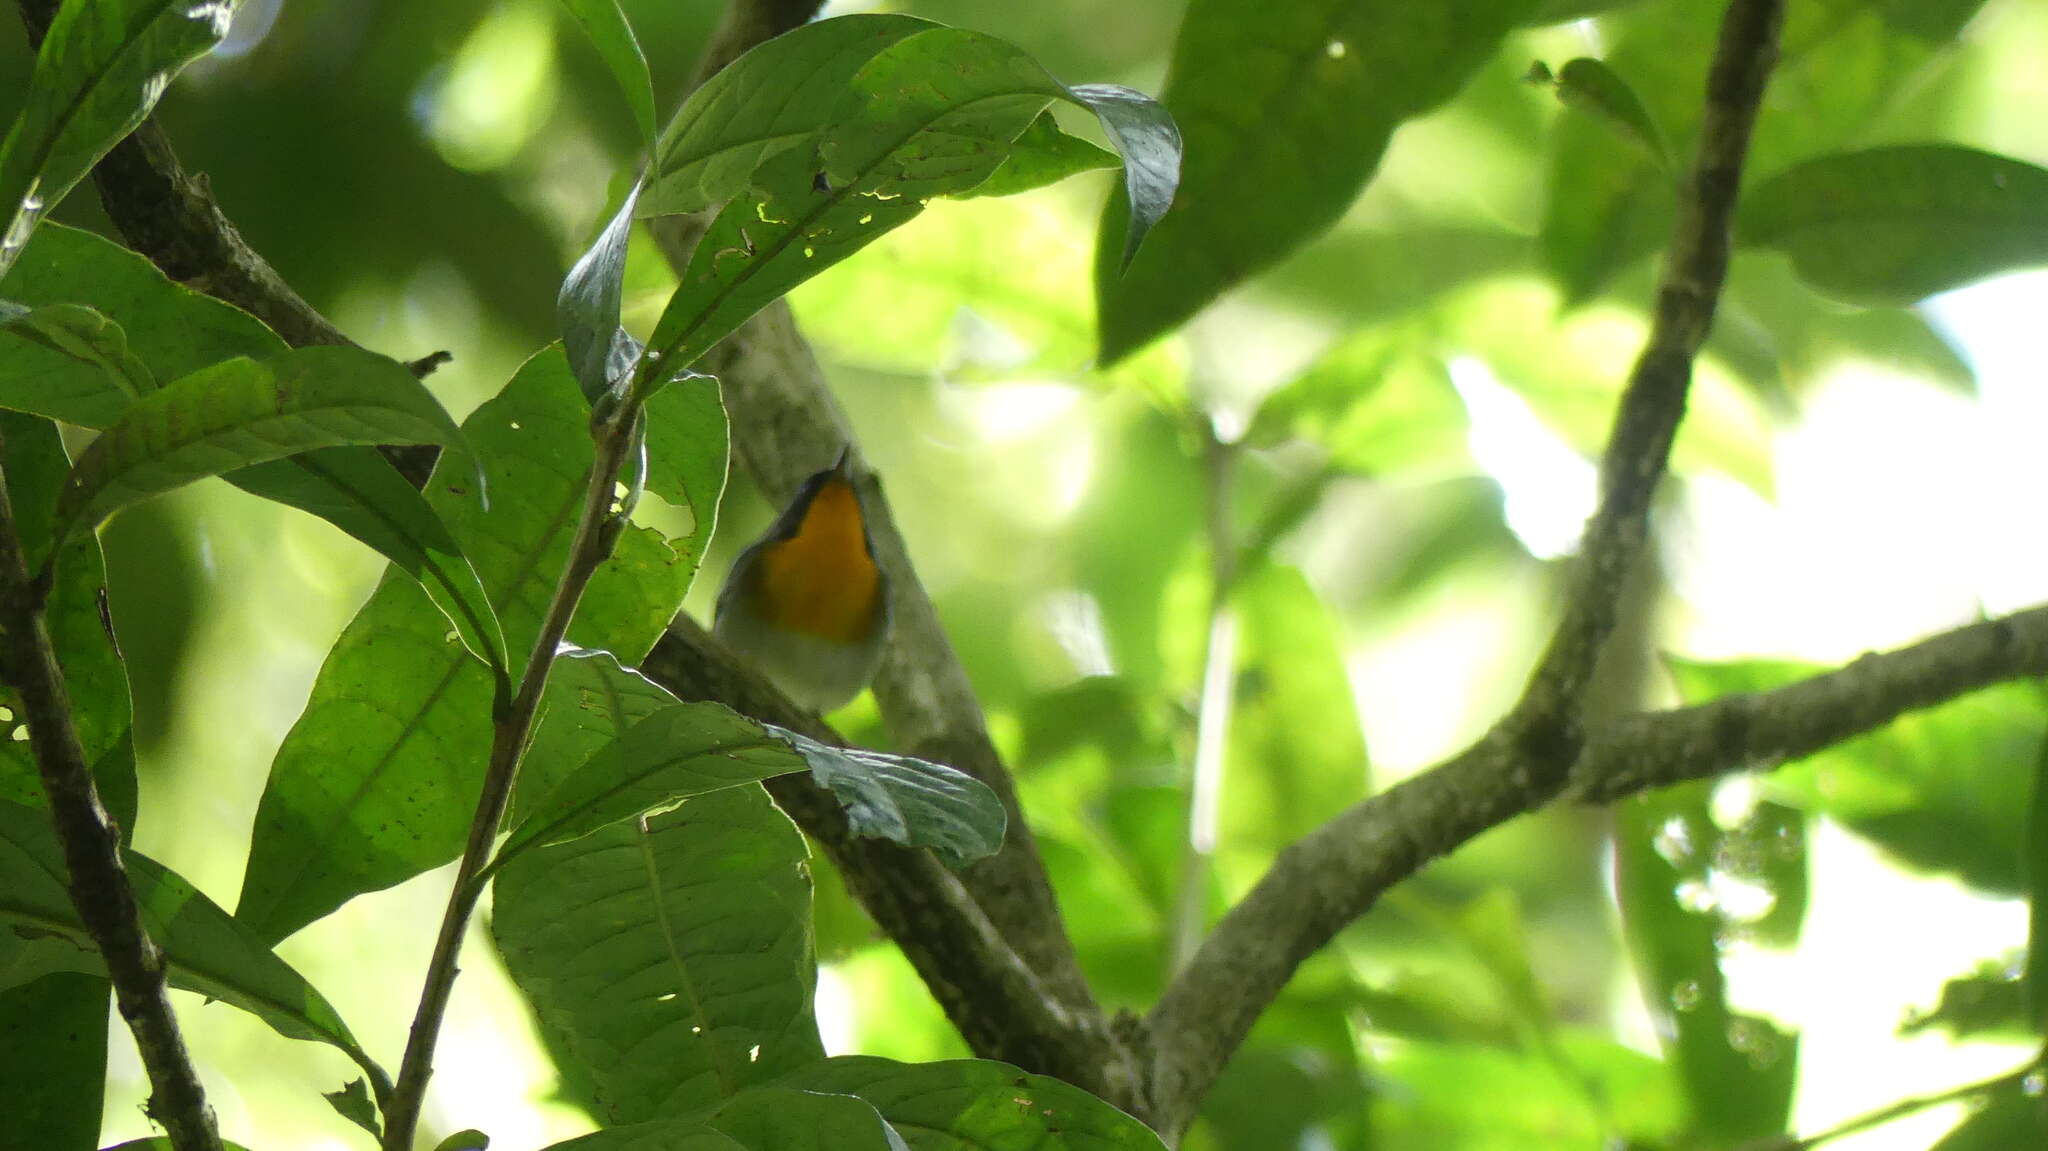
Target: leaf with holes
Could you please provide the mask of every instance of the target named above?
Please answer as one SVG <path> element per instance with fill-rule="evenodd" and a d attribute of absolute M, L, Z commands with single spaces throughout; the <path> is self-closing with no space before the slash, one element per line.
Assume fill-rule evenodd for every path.
<path fill-rule="evenodd" d="M 52 18 L 36 59 L 23 106 L 0 148 L 0 278 L 4 278 L 35 227 L 110 148 L 142 122 L 180 68 L 211 49 L 224 36 L 235 5 L 227 0 L 101 0 L 63 5 Z"/>
<path fill-rule="evenodd" d="M 905 37 L 941 27 L 924 19 L 892 14 L 857 14 L 809 23 L 752 48 L 693 91 L 664 130 L 638 211 L 644 217 L 693 212 L 716 206 L 745 191 L 754 172 L 769 158 L 811 138 L 828 120 L 855 74 L 877 53 Z"/>
<path fill-rule="evenodd" d="M 1013 143 L 1055 99 L 1069 100 L 1095 111 L 1125 154 L 1127 183 L 1135 190 L 1132 232 L 1142 234 L 1178 175 L 1178 136 L 1162 110 L 1137 92 L 1108 86 L 1068 89 L 1015 46 L 979 33 L 935 26 L 898 39 L 875 52 L 850 78 L 809 148 L 785 148 L 761 160 L 746 191 L 720 211 L 699 244 L 649 343 L 673 363 L 688 365 L 760 308 L 919 213 L 929 198 L 968 191 L 988 180 L 1009 156 Z"/>
<path fill-rule="evenodd" d="M 930 848 L 951 866 L 958 867 L 995 853 L 1001 847 L 1007 817 L 995 793 L 979 781 L 951 767 L 919 759 L 858 748 L 833 746 L 770 724 L 766 729 L 795 749 L 809 765 L 815 782 L 831 791 L 845 809 L 854 834 L 888 839 L 906 846 Z"/>
<path fill-rule="evenodd" d="M 1017 194 L 1050 185 L 1068 177 L 1087 171 L 1116 166 L 1120 162 L 1117 155 L 1061 130 L 1050 111 L 1041 113 L 1011 144 L 1008 155 L 988 179 L 972 188 L 952 195 L 955 200 Z"/>
<path fill-rule="evenodd" d="M 513 979 L 527 998 L 551 1047 L 588 1075 L 586 1104 L 607 1126 L 686 1116 L 750 1085 L 760 1084 L 823 1056 L 810 1005 L 815 977 L 809 934 L 810 889 L 803 838 L 758 785 L 701 795 L 668 812 L 605 828 L 569 843 L 530 850 L 497 873 L 491 930 Z"/>

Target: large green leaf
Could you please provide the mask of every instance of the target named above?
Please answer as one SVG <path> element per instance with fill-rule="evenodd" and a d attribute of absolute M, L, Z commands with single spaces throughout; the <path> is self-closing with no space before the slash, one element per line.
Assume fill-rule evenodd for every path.
<path fill-rule="evenodd" d="M 78 459 L 59 499 L 59 516 L 67 529 L 95 524 L 122 507 L 201 478 L 325 447 L 387 443 L 462 446 L 462 436 L 449 416 L 403 364 L 350 346 L 300 348 L 267 360 L 231 359 L 181 378 L 131 404 Z"/>
<path fill-rule="evenodd" d="M 561 0 L 564 5 L 589 37 L 618 84 L 644 141 L 651 146 L 655 135 L 655 109 L 651 78 L 646 60 L 629 22 L 616 0 Z"/>
<path fill-rule="evenodd" d="M 104 976 L 60 971 L 0 993 L 0 1107 L 6 1108 L 8 1147 L 57 1151 L 97 1147 L 106 1070 L 110 984 Z"/>
<path fill-rule="evenodd" d="M 1122 192 L 1106 211 L 1096 252 L 1101 359 L 1113 362 L 1175 327 L 1225 290 L 1272 263 L 1337 220 L 1372 175 L 1395 127 L 1449 98 L 1533 8 L 1533 0 L 1455 0 L 1425 5 L 1386 0 L 1313 0 L 1261 8 L 1228 0 L 1196 0 L 1189 6 L 1177 41 L 1164 103 L 1185 134 L 1188 159 L 1175 210 L 1162 220 L 1146 248 L 1119 273 L 1127 246 Z"/>
<path fill-rule="evenodd" d="M 239 915 L 267 939 L 281 938 L 361 892 L 385 887 L 453 858 L 460 850 L 490 745 L 491 677 L 449 639 L 447 624 L 411 583 L 387 578 L 350 624 L 323 666 L 305 711 L 281 745 L 258 814 Z M 567 551 L 592 457 L 587 408 L 559 347 L 531 359 L 504 391 L 465 421 L 466 435 L 489 476 L 491 499 L 486 509 L 467 474 L 443 464 L 429 484 L 428 500 L 451 528 L 499 608 L 509 651 L 529 649 Z M 649 403 L 649 490 L 694 517 L 689 533 L 671 539 L 650 528 L 628 526 L 587 590 L 570 633 L 571 641 L 638 659 L 672 618 L 710 533 L 725 466 L 724 420 L 714 380 L 688 380 L 659 392 Z"/>
<path fill-rule="evenodd" d="M 675 214 L 712 208 L 745 191 L 755 170 L 769 158 L 809 138 L 826 123 L 854 75 L 878 52 L 903 38 L 941 26 L 914 17 L 888 14 L 858 14 L 810 23 L 752 48 L 691 93 L 663 132 L 638 210 L 642 217 Z"/>
<path fill-rule="evenodd" d="M 179 876 L 139 854 L 127 852 L 124 863 L 142 912 L 143 927 L 163 952 L 172 984 L 248 1010 L 287 1038 L 324 1042 L 344 1052 L 379 1083 L 387 1082 L 325 998 L 241 924 Z M 49 947 L 67 946 L 67 965 L 78 971 L 103 973 L 96 946 L 78 916 L 68 893 L 62 850 L 43 812 L 0 800 L 0 920 L 35 932 Z"/>
<path fill-rule="evenodd" d="M 1926 145 L 1833 154 L 1803 162 L 1758 184 L 1744 197 L 1737 236 L 1741 242 L 1785 250 L 1802 277 L 1819 290 L 1859 303 L 1902 304 L 2006 270 L 2048 262 L 2048 171 L 2016 159 L 1956 146 Z"/>
<path fill-rule="evenodd" d="M 1893 25 L 1883 5 L 1865 0 L 1815 0 L 1787 7 L 1780 55 L 1747 156 L 1746 171 L 1751 177 L 1766 175 L 1806 157 L 1848 145 L 1878 130 L 1893 136 L 1933 130 L 1942 110 L 1938 93 L 1923 89 L 1919 73 L 1939 58 L 1936 45 Z M 1541 229 L 1542 255 L 1569 302 L 1584 302 L 1609 285 L 1620 270 L 1643 258 L 1669 238 L 1674 195 L 1671 174 L 1638 148 L 1619 146 L 1609 125 L 1585 116 L 1565 116 L 1558 121 L 1550 158 L 1548 204 Z M 1722 9 L 1717 5 L 1641 4 L 1603 20 L 1604 61 L 1614 73 L 1628 77 L 1648 119 L 1663 130 L 1675 157 L 1689 158 L 1702 111 L 1701 93 L 1717 38 Z M 1902 108 L 1897 97 L 1914 90 L 1915 102 Z"/>
<path fill-rule="evenodd" d="M 856 1096 L 868 1103 L 900 1134 L 911 1151 L 975 1151 L 980 1148 L 1029 1147 L 1036 1151 L 1157 1151 L 1164 1146 L 1158 1136 L 1142 1123 L 1084 1091 L 1053 1078 L 1029 1074 L 1005 1063 L 977 1060 L 909 1064 L 873 1057 L 845 1056 L 814 1064 L 784 1077 L 778 1084 L 804 1091 Z"/>
<path fill-rule="evenodd" d="M 675 703 L 633 723 L 536 801 L 500 849 L 494 868 L 533 847 L 566 842 L 661 805 L 805 769 L 805 760 L 755 722 L 717 703 Z"/>
<path fill-rule="evenodd" d="M 95 234 L 53 224 L 38 230 L 5 282 L 4 296 L 29 307 L 85 302 L 123 326 L 128 348 L 159 380 L 174 379 L 235 356 L 266 358 L 286 351 L 284 343 L 256 319 L 235 308 L 171 282 L 145 258 Z M 0 327 L 0 407 L 31 412 L 89 428 L 104 428 L 117 418 L 132 399 L 98 368 Z"/>
<path fill-rule="evenodd" d="M 934 26 L 895 39 L 895 25 L 866 25 L 873 39 L 886 42 L 864 60 L 829 106 L 811 147 L 798 148 L 753 136 L 728 136 L 722 123 L 709 129 L 715 142 L 747 145 L 720 161 L 717 188 L 728 186 L 747 163 L 757 163 L 750 185 L 712 220 L 649 342 L 673 363 L 686 366 L 758 309 L 917 214 L 929 198 L 967 191 L 986 181 L 1011 154 L 1011 145 L 1054 99 L 1070 100 L 1094 111 L 1126 158 L 1126 180 L 1134 190 L 1131 230 L 1140 234 L 1170 196 L 1178 171 L 1178 137 L 1165 113 L 1137 92 L 1104 86 L 1068 89 L 1015 46 L 975 32 Z M 858 39 L 835 57 L 841 64 L 872 45 Z M 722 155 L 707 144 L 700 151 Z"/>
<path fill-rule="evenodd" d="M 995 853 L 1001 847 L 1007 816 L 994 792 L 978 780 L 946 765 L 853 747 L 836 747 L 772 725 L 767 729 L 796 750 L 810 766 L 815 782 L 831 791 L 846 810 L 853 833 L 888 839 L 908 846 L 929 847 L 951 866 L 958 867 Z"/>
<path fill-rule="evenodd" d="M 557 1056 L 574 1060 L 590 1095 L 576 1099 L 608 1125 L 681 1117 L 823 1056 L 810 1005 L 815 975 L 809 935 L 810 889 L 802 837 L 757 785 L 700 795 L 672 811 L 604 829 L 571 842 L 528 852 L 498 873 L 492 931 L 511 975 L 529 1001 Z"/>
<path fill-rule="evenodd" d="M 25 103 L 0 147 L 0 279 L 4 279 L 42 215 L 56 205 L 104 154 L 142 121 L 182 66 L 211 49 L 224 36 L 235 6 L 228 0 L 102 0 L 64 4 L 52 20 L 39 51 Z"/>

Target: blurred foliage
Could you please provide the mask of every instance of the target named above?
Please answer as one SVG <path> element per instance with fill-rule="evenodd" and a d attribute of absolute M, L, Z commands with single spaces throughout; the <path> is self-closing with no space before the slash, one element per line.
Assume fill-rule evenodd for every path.
<path fill-rule="evenodd" d="M 1087 972 L 1108 1005 L 1142 1011 L 1164 986 L 1187 853 L 1187 785 L 1218 547 L 1242 562 L 1221 604 L 1238 622 L 1215 881 L 1198 910 L 1213 918 L 1304 830 L 1463 745 L 1517 688 L 1550 617 L 1557 571 L 1517 510 L 1547 500 L 1568 523 L 1643 332 L 1720 6 L 1681 0 L 1502 0 L 1457 29 L 1375 21 L 1390 5 L 1297 5 L 1280 46 L 1260 43 L 1273 8 L 1222 0 L 1010 4 L 909 0 L 880 6 L 1008 38 L 1059 76 L 1166 90 L 1189 138 L 1189 187 L 1127 278 L 1097 272 L 1098 226 L 1116 174 L 1095 172 L 1015 198 L 941 201 L 789 297 L 889 496 L 1010 763 Z M 1814 979 L 1870 984 L 1864 1015 L 1920 1004 L 1911 1039 L 1835 1063 L 1815 1057 L 1850 1021 L 1763 993 L 1755 955 L 1811 963 L 1823 910 L 1930 875 L 1955 905 L 2009 912 L 2039 875 L 2038 776 L 2048 696 L 2019 683 L 1978 693 L 1795 763 L 1652 795 L 1606 816 L 1554 810 L 1488 834 L 1417 877 L 1307 963 L 1236 1054 L 1184 1144 L 1195 1151 L 1608 1148 L 1711 1151 L 1941 1089 L 2040 1038 L 2018 963 L 1952 975 L 2028 940 L 1890 920 L 1888 950 Z M 619 200 L 644 142 L 619 41 L 594 48 L 569 7 L 546 0 L 350 5 L 246 0 L 224 46 L 173 85 L 158 118 L 245 236 L 310 301 L 366 346 L 399 358 L 453 351 L 429 386 L 459 416 L 487 400 L 555 331 L 556 286 Z M 1756 192 L 1677 450 L 1665 542 L 1683 563 L 1683 523 L 1708 479 L 1733 479 L 1767 512 L 1799 499 L 1796 431 L 1815 400 L 1878 369 L 1978 406 L 1991 368 L 1918 305 L 1927 292 L 2042 258 L 2039 7 L 2028 0 L 1804 0 L 1794 4 L 1746 179 Z M 133 692 L 140 846 L 229 905 L 278 744 L 332 694 L 314 673 L 379 573 L 365 549 L 325 525 L 215 484 L 124 512 L 103 532 L 108 600 Z M 548 1063 L 566 1028 L 533 1029 L 482 947 L 470 952 L 476 1027 L 450 1029 L 428 1127 L 435 1137 L 490 1116 L 494 1148 L 531 1148 L 587 1130 L 600 1086 Z M 923 1061 L 967 1054 L 904 961 L 817 857 L 810 859 L 824 1049 Z M 368 894 L 284 946 L 370 1051 L 397 1051 L 445 880 Z M 353 1074 L 346 1061 L 182 998 L 201 1058 L 235 1086 L 219 1102 L 230 1135 L 254 1147 L 363 1136 L 309 1097 Z M 1772 646 L 1730 651 L 1725 620 L 1686 620 L 1682 577 L 1659 614 L 1660 704 L 1770 689 L 1877 643 L 1789 628 Z M 662 116 L 675 107 L 721 4 L 623 0 Z M 197 366 L 193 323 L 149 315 L 108 277 L 97 301 L 165 380 Z M 2033 1146 L 2044 1137 L 2038 1102 L 2014 1090 L 1965 1120 L 1943 1148 Z M 736 475 L 713 540 L 686 546 L 714 576 L 774 512 Z M 626 327 L 647 335 L 677 280 L 639 249 L 623 265 Z M 1525 410 L 1520 453 L 1558 464 L 1533 474 L 1504 463 L 1476 368 Z M 148 1134 L 119 1035 L 102 1143 Z M 1206 520 L 1204 442 L 1212 429 L 1235 451 L 1221 541 Z M 12 20 L 0 34 L 0 111 L 20 107 L 32 60 Z M 1804 596 L 1790 546 L 1738 557 L 1776 597 Z M 1890 458 L 1909 475 L 1962 466 L 1947 445 L 1901 438 Z M 1878 847 L 1893 870 L 1829 871 L 1835 828 Z M 37 1001 L 85 1019 L 91 976 L 48 976 Z M 1895 604 L 1903 619 L 1963 622 L 1985 573 L 1968 596 Z M 887 744 L 863 700 L 835 718 L 857 740 Z M 1845 556 L 1819 582 L 1898 586 Z M 2026 534 L 2025 486 L 1981 493 Z M 101 231 L 106 220 L 83 190 L 55 218 Z M 1 335 L 0 362 L 75 373 Z M 0 994 L 0 1075 L 10 1070 L 5 1039 L 24 1001 Z M 444 622 L 409 599 L 416 631 L 440 651 Z M 1891 959 L 1929 953 L 1930 981 L 1894 974 Z M 1944 510 L 1880 508 L 1908 533 Z M 1310 17 L 1341 8 L 1357 25 L 1334 37 Z M 1827 596 L 1752 609 L 1824 615 Z M 80 635 L 100 629 L 96 603 L 63 617 Z M 1087 116 L 1058 112 L 1063 130 L 1102 143 Z M 687 603 L 704 616 L 717 580 L 702 578 Z M 335 776 L 306 756 L 307 794 Z M 1100 162 L 1073 146 L 1059 173 Z M 1560 87 L 1524 82 L 1544 60 Z"/>

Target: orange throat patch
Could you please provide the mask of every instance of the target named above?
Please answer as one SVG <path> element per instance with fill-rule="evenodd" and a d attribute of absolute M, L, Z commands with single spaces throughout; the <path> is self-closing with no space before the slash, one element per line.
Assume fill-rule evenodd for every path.
<path fill-rule="evenodd" d="M 759 555 L 752 597 L 757 614 L 776 627 L 846 644 L 860 643 L 872 635 L 876 622 L 880 576 L 867 550 L 859 503 L 851 486 L 836 477 L 827 481 L 814 496 L 794 537 L 766 546 Z"/>

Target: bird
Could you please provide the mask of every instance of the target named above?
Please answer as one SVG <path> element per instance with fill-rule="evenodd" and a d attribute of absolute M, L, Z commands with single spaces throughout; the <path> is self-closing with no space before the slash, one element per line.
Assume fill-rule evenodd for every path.
<path fill-rule="evenodd" d="M 847 704 L 866 686 L 880 664 L 891 619 L 887 577 L 876 564 L 866 510 L 848 445 L 832 466 L 807 477 L 768 529 L 739 554 L 719 591 L 713 629 L 718 638 L 748 656 L 792 701 L 821 714 Z"/>

